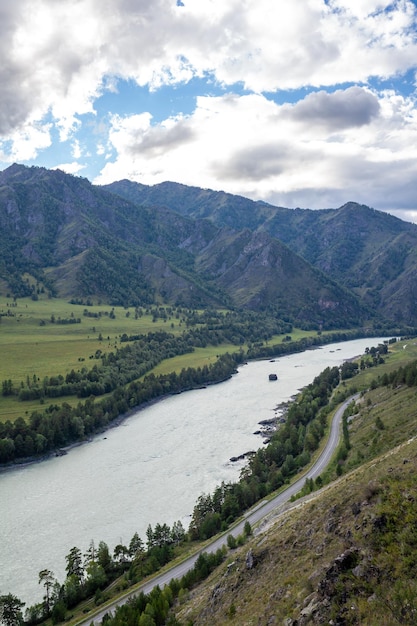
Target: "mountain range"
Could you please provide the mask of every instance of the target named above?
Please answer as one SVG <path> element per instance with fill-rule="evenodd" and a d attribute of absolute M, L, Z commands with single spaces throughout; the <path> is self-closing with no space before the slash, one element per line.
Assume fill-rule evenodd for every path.
<path fill-rule="evenodd" d="M 72 176 L 61 171 L 15 164 L 0 173 L 0 292 L 18 297 L 32 295 L 43 289 L 52 295 L 80 301 L 97 300 L 129 306 L 164 304 L 197 308 L 210 307 L 263 310 L 305 328 L 337 328 L 370 325 L 417 326 L 417 226 L 351 201 L 340 208 L 318 210 L 282 208 L 232 195 L 168 182 L 151 187 L 125 180 L 105 186 L 96 186 L 84 178 Z"/>
<path fill-rule="evenodd" d="M 139 205 L 158 205 L 163 204 L 188 217 L 209 219 L 219 226 L 267 233 L 288 246 L 291 250 L 328 276 L 356 294 L 362 302 L 389 319 L 404 323 L 415 323 L 415 312 L 417 297 L 417 226 L 388 214 L 351 201 L 339 208 L 316 210 L 276 207 L 263 202 L 257 202 L 238 196 L 166 182 L 152 187 L 124 180 L 105 187 Z"/>

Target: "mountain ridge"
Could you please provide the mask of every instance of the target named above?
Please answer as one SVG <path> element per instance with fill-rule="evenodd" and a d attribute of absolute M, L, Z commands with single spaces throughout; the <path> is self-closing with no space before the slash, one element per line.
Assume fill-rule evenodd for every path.
<path fill-rule="evenodd" d="M 287 209 L 212 190 L 203 190 L 174 183 L 163 183 L 151 187 L 124 180 L 105 187 L 136 203 L 165 203 L 174 210 L 191 217 L 204 216 L 219 226 L 233 224 L 236 229 L 248 228 L 254 232 L 260 230 L 279 240 L 308 262 L 360 297 L 364 304 L 380 312 L 385 317 L 413 324 L 417 290 L 417 276 L 415 272 L 417 261 L 417 226 L 388 214 L 354 202 L 348 202 L 337 209 Z"/>
<path fill-rule="evenodd" d="M 139 206 L 84 179 L 41 168 L 28 168 L 16 165 L 0 173 L 1 277 L 11 285 L 14 295 L 29 294 L 22 276 L 29 275 L 61 296 L 81 298 L 95 297 L 116 304 L 147 304 L 167 301 L 179 305 L 197 307 L 215 306 L 252 308 L 256 310 L 269 310 L 279 316 L 289 316 L 300 325 L 318 328 L 323 324 L 329 328 L 360 325 L 373 316 L 355 295 L 327 277 L 289 249 L 285 244 L 265 233 L 216 225 L 211 219 L 185 217 L 165 206 Z"/>
<path fill-rule="evenodd" d="M 14 295 L 30 295 L 34 282 L 65 297 L 100 299 L 115 304 L 147 305 L 162 302 L 191 307 L 242 307 L 268 311 L 306 328 L 338 328 L 384 323 L 417 326 L 416 298 L 417 288 L 417 227 L 369 208 L 351 202 L 338 209 L 287 209 L 229 194 L 169 182 L 151 187 L 126 180 L 102 187 L 91 184 L 86 178 L 72 176 L 60 171 L 14 164 L 0 174 L 0 276 Z"/>

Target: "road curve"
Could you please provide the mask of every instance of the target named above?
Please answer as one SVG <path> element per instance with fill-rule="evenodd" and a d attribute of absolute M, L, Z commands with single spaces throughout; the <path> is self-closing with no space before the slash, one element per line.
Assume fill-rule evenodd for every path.
<path fill-rule="evenodd" d="M 356 399 L 359 394 L 347 398 L 335 413 L 331 425 L 329 436 L 324 449 L 309 470 L 287 488 L 269 501 L 265 501 L 257 505 L 245 514 L 244 519 L 223 535 L 214 540 L 207 546 L 179 564 L 156 576 L 133 591 L 127 592 L 126 595 L 76 623 L 76 626 L 87 626 L 101 623 L 105 614 L 111 614 L 116 608 L 127 602 L 129 598 L 143 591 L 147 595 L 157 584 L 162 588 L 174 578 L 179 579 L 194 567 L 195 563 L 202 552 L 213 553 L 227 543 L 227 537 L 230 533 L 235 537 L 243 533 L 244 526 L 247 520 L 253 526 L 263 519 L 267 518 L 272 513 L 276 516 L 288 509 L 288 501 L 301 490 L 305 483 L 306 479 L 316 479 L 328 465 L 334 453 L 339 441 L 343 414 L 349 403 Z"/>

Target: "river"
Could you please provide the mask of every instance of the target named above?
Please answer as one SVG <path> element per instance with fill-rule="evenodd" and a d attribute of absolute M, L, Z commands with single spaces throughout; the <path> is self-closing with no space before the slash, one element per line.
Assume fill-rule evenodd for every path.
<path fill-rule="evenodd" d="M 194 505 L 200 493 L 210 493 L 223 481 L 236 481 L 245 461 L 231 462 L 230 458 L 263 446 L 263 439 L 254 433 L 259 427 L 259 421 L 279 415 L 278 405 L 289 400 L 325 368 L 339 365 L 345 360 L 364 353 L 366 347 L 376 346 L 383 338 L 370 338 L 329 345 L 301 353 L 279 357 L 273 361 L 254 361 L 240 367 L 237 374 L 221 384 L 169 397 L 130 416 L 119 425 L 96 437 L 90 442 L 74 448 L 66 455 L 9 471 L 0 474 L 0 505 L 1 525 L 0 548 L 0 595 L 11 592 L 29 605 L 42 600 L 43 589 L 38 583 L 38 572 L 45 568 L 51 569 L 62 584 L 65 578 L 65 557 L 74 545 L 85 552 L 91 540 L 107 542 L 111 551 L 118 542 L 127 545 L 136 531 L 146 543 L 146 528 L 159 522 L 171 525 L 179 519 L 187 529 Z M 268 380 L 269 373 L 276 373 L 279 379 L 273 383 Z"/>

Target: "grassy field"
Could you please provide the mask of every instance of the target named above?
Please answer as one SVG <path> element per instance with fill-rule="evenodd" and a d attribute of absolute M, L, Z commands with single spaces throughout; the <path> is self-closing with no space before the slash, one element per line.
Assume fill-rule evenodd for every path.
<path fill-rule="evenodd" d="M 145 333 L 162 329 L 174 333 L 181 333 L 184 327 L 179 319 L 152 321 L 152 315 L 144 315 L 135 319 L 134 308 L 126 309 L 122 307 L 73 305 L 63 300 L 43 300 L 19 299 L 16 303 L 0 296 L 0 381 L 11 379 L 15 387 L 19 386 L 20 382 L 35 376 L 41 379 L 48 376 L 60 374 L 64 376 L 73 369 L 77 371 L 82 365 L 89 366 L 90 358 L 99 348 L 103 352 L 114 351 L 120 344 L 120 337 L 125 333 L 129 335 Z M 13 398 L 0 396 L 0 420 L 14 419 L 39 407 L 39 401 L 23 403 Z M 81 323 L 71 324 L 58 324 L 57 319 L 81 318 Z M 90 314 L 102 314 L 96 318 L 83 316 L 86 307 Z M 76 398 L 61 398 L 60 401 L 79 402 Z"/>
<path fill-rule="evenodd" d="M 11 379 L 15 388 L 35 376 L 41 380 L 46 376 L 59 375 L 66 376 L 72 369 L 76 371 L 84 366 L 89 367 L 90 359 L 98 349 L 105 353 L 116 349 L 122 345 L 119 338 L 123 335 L 144 334 L 161 330 L 176 334 L 182 333 L 186 327 L 182 320 L 174 316 L 166 320 L 158 319 L 154 321 L 153 316 L 144 314 L 135 319 L 134 308 L 113 307 L 106 305 L 88 306 L 71 304 L 64 300 L 41 298 L 35 302 L 31 298 L 19 299 L 16 303 L 0 295 L 0 381 Z M 161 374 L 212 363 L 221 353 L 237 351 L 237 347 L 231 344 L 226 344 L 215 347 L 196 348 L 194 352 L 166 360 L 156 367 L 153 373 Z M 13 420 L 20 416 L 24 417 L 40 407 L 40 402 L 35 400 L 22 403 L 13 396 L 0 396 L 0 421 Z M 72 405 L 78 403 L 78 397 L 59 398 L 60 403 L 65 401 Z M 81 323 L 61 324 L 57 320 L 67 320 L 80 318 Z M 83 314 L 86 309 L 90 315 L 96 314 L 100 317 L 88 317 Z M 282 336 L 273 338 L 270 343 L 282 341 Z M 294 333 L 299 338 L 301 330 Z"/>
<path fill-rule="evenodd" d="M 417 339 L 411 339 L 413 340 L 398 342 L 389 346 L 389 351 L 388 355 L 384 356 L 385 363 L 377 367 L 377 369 L 371 368 L 360 371 L 354 379 L 355 386 L 360 390 L 364 390 L 369 388 L 373 379 L 386 373 L 389 373 L 410 362 L 417 359 Z M 370 339 L 370 344 L 373 342 Z"/>
<path fill-rule="evenodd" d="M 112 307 L 108 305 L 89 306 L 73 304 L 63 300 L 40 297 L 37 301 L 27 298 L 15 301 L 0 296 L 0 382 L 11 379 L 15 389 L 35 377 L 41 380 L 46 376 L 61 375 L 65 377 L 72 369 L 76 371 L 84 366 L 88 368 L 92 358 L 98 349 L 105 353 L 116 349 L 122 345 L 120 339 L 122 335 L 145 334 L 152 331 L 163 330 L 175 334 L 181 334 L 186 328 L 184 321 L 175 315 L 165 320 L 159 318 L 155 320 L 151 314 L 143 314 L 135 319 L 135 308 Z M 235 352 L 239 349 L 234 344 L 224 344 L 216 347 L 196 348 L 194 352 L 165 360 L 154 369 L 155 374 L 165 374 L 173 371 L 180 372 L 182 368 L 202 366 L 214 362 L 218 355 L 228 352 Z M 0 421 L 13 420 L 20 416 L 24 417 L 40 407 L 40 400 L 34 400 L 22 403 L 14 396 L 0 396 Z M 316 336 L 317 332 L 294 329 L 290 336 L 294 342 L 304 337 Z M 281 343 L 284 335 L 277 335 L 265 342 L 270 345 Z M 78 397 L 59 398 L 60 403 L 64 401 L 72 405 L 78 403 Z M 80 323 L 60 324 L 59 320 L 81 319 Z M 88 311 L 89 317 L 83 314 Z"/>

